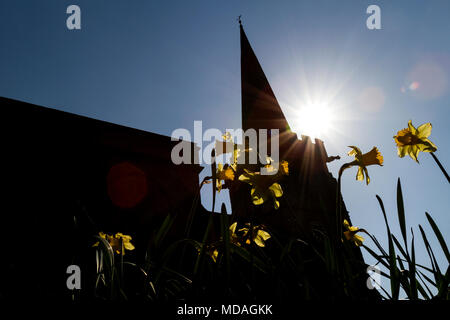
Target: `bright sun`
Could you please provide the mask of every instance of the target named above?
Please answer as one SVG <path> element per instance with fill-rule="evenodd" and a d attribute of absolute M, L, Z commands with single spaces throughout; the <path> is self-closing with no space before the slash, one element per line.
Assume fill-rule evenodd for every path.
<path fill-rule="evenodd" d="M 301 106 L 296 113 L 294 121 L 293 126 L 294 131 L 302 135 L 306 135 L 311 137 L 311 139 L 317 138 L 324 139 L 324 137 L 329 131 L 332 125 L 333 117 L 331 110 L 328 105 L 322 104 L 309 104 Z"/>

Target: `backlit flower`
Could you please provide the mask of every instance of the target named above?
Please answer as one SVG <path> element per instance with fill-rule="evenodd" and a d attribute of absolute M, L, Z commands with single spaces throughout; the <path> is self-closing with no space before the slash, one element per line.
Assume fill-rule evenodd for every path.
<path fill-rule="evenodd" d="M 420 151 L 425 152 L 435 152 L 437 148 L 428 138 L 431 133 L 432 127 L 431 123 L 427 123 L 423 124 L 416 129 L 412 124 L 412 120 L 408 120 L 408 128 L 398 131 L 397 135 L 393 137 L 397 146 L 398 156 L 402 158 L 406 155 L 408 155 L 417 162 L 419 162 L 417 158 Z"/>
<path fill-rule="evenodd" d="M 253 231 L 251 237 L 250 236 L 249 232 L 250 228 L 250 224 L 248 223 L 247 222 L 246 227 L 239 229 L 239 232 L 242 232 L 244 238 L 247 238 L 245 243 L 247 244 L 251 244 L 251 239 L 257 246 L 261 247 L 265 247 L 265 241 L 266 241 L 271 238 L 270 234 L 266 231 L 262 229 L 264 228 L 262 225 L 253 227 Z"/>
<path fill-rule="evenodd" d="M 230 242 L 236 245 L 241 246 L 239 237 L 236 233 L 237 222 L 235 222 L 229 227 L 230 237 Z"/>
<path fill-rule="evenodd" d="M 278 182 L 284 175 L 288 175 L 288 163 L 285 161 L 283 161 L 278 170 L 276 174 L 264 174 L 264 175 L 259 172 L 253 172 L 244 168 L 244 173 L 239 176 L 239 180 L 247 183 L 252 186 L 251 193 L 252 200 L 254 205 L 260 205 L 264 203 L 269 198 L 273 199 L 275 209 L 278 209 L 280 204 L 277 199 L 283 195 L 283 190 Z M 272 164 L 266 164 L 265 169 L 269 172 L 276 170 Z"/>
<path fill-rule="evenodd" d="M 359 167 L 356 176 L 356 180 L 364 180 L 364 176 L 366 179 L 366 184 L 369 184 L 370 178 L 366 167 L 370 165 L 378 165 L 383 166 L 383 158 L 381 154 L 375 146 L 370 152 L 363 154 L 359 148 L 355 146 L 348 146 L 353 149 L 347 153 L 350 156 L 356 156 L 354 161 L 343 166 L 341 170 L 345 170 L 345 169 L 356 165 Z"/>
<path fill-rule="evenodd" d="M 343 232 L 346 239 L 346 240 L 354 242 L 356 246 L 361 246 L 364 240 L 364 238 L 356 233 L 363 231 L 363 229 L 359 229 L 359 228 L 354 226 L 350 226 L 349 222 L 346 220 L 345 219 L 343 223 L 344 225 L 344 229 L 347 230 Z"/>
<path fill-rule="evenodd" d="M 236 233 L 237 222 L 234 222 L 229 228 L 229 242 L 238 246 L 241 246 L 241 237 L 239 237 Z M 218 245 L 217 243 L 207 247 L 206 253 L 209 255 L 214 262 L 217 262 L 219 252 Z M 200 250 L 197 251 L 200 252 Z"/>
<path fill-rule="evenodd" d="M 107 241 L 110 245 L 114 252 L 118 254 L 124 254 L 125 250 L 130 250 L 130 251 L 135 249 L 134 245 L 131 243 L 132 237 L 128 235 L 125 235 L 121 233 L 116 233 L 113 237 L 113 235 L 106 234 L 102 232 L 99 232 L 99 236 Z M 94 246 L 98 246 L 99 242 L 98 242 L 93 245 Z"/>
<path fill-rule="evenodd" d="M 217 248 L 213 247 L 207 249 L 207 253 L 215 263 L 217 262 L 218 254 L 219 252 Z"/>
<path fill-rule="evenodd" d="M 230 181 L 234 180 L 235 175 L 233 170 L 232 167 L 227 164 L 224 167 L 224 165 L 220 163 L 217 165 L 216 178 L 216 187 L 218 192 L 220 192 L 222 188 L 222 181 L 230 180 Z"/>

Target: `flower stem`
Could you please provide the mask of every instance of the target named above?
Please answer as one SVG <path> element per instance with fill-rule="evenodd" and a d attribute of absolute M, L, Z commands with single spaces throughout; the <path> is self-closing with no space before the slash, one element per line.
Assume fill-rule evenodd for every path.
<path fill-rule="evenodd" d="M 338 242 L 341 236 L 341 199 L 340 195 L 341 183 L 341 178 L 342 172 L 339 172 L 337 184 L 336 199 L 336 216 L 337 238 Z"/>
<path fill-rule="evenodd" d="M 438 159 L 434 153 L 435 152 L 430 152 L 433 158 L 445 176 L 446 177 L 448 182 L 450 183 L 450 178 L 448 174 Z"/>
<path fill-rule="evenodd" d="M 342 225 L 343 221 L 342 216 L 342 210 L 341 205 L 342 207 L 341 186 L 341 178 L 343 173 L 345 169 L 351 167 L 351 163 L 344 163 L 346 164 L 342 165 L 339 171 L 338 176 L 337 186 L 336 203 L 336 209 L 337 229 L 337 237 L 338 242 L 340 241 L 342 234 Z"/>

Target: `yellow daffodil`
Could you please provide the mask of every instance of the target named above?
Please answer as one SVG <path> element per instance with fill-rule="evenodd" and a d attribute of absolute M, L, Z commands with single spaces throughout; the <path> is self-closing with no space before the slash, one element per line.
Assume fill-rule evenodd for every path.
<path fill-rule="evenodd" d="M 254 225 L 252 235 L 250 240 L 250 237 L 249 232 L 250 228 L 250 224 L 248 223 L 247 222 L 246 227 L 239 229 L 239 232 L 242 232 L 244 238 L 247 237 L 245 244 L 251 244 L 251 239 L 257 246 L 261 247 L 265 247 L 265 241 L 266 241 L 271 238 L 270 234 L 267 231 L 263 230 L 264 226 L 255 226 Z"/>
<path fill-rule="evenodd" d="M 239 246 L 241 246 L 240 242 L 240 238 L 239 237 L 236 233 L 237 222 L 235 222 L 229 227 L 230 237 L 230 242 Z"/>
<path fill-rule="evenodd" d="M 228 180 L 233 181 L 235 177 L 234 171 L 231 166 L 227 164 L 224 167 L 224 165 L 220 163 L 217 165 L 216 176 L 216 187 L 218 192 L 220 192 L 223 186 L 221 181 L 223 180 L 224 181 Z"/>
<path fill-rule="evenodd" d="M 430 136 L 432 129 L 431 123 L 427 123 L 423 124 L 416 129 L 412 124 L 412 120 L 408 120 L 408 128 L 398 131 L 397 135 L 393 137 L 397 146 L 398 156 L 402 158 L 406 155 L 408 155 L 417 162 L 419 162 L 417 158 L 420 151 L 425 152 L 435 152 L 438 148 L 427 138 Z"/>
<path fill-rule="evenodd" d="M 355 156 L 355 160 L 353 162 L 346 164 L 341 168 L 341 172 L 347 168 L 351 167 L 355 165 L 359 166 L 356 177 L 356 180 L 364 180 L 364 175 L 366 179 L 366 184 L 369 184 L 370 178 L 366 167 L 370 165 L 378 165 L 383 166 L 383 158 L 381 154 L 375 146 L 370 152 L 363 154 L 359 148 L 354 146 L 348 146 L 353 149 L 347 153 L 350 156 Z"/>
<path fill-rule="evenodd" d="M 289 173 L 288 162 L 283 160 L 280 164 L 280 169 L 278 170 L 281 170 L 281 174 L 286 175 L 290 174 Z"/>
<path fill-rule="evenodd" d="M 217 262 L 218 254 L 219 252 L 217 248 L 213 247 L 212 247 L 207 250 L 207 253 L 215 263 Z"/>
<path fill-rule="evenodd" d="M 264 203 L 268 198 L 272 198 L 274 202 L 274 208 L 278 209 L 280 204 L 277 199 L 283 195 L 283 191 L 280 185 L 277 181 L 281 180 L 281 177 L 289 173 L 288 167 L 288 163 L 286 161 L 282 161 L 282 162 L 277 173 L 272 175 L 263 175 L 259 172 L 252 172 L 244 168 L 244 173 L 239 176 L 239 180 L 247 183 L 252 186 L 251 193 L 252 200 L 254 205 L 260 205 Z M 265 167 L 268 172 L 275 170 L 272 164 L 265 165 Z"/>
<path fill-rule="evenodd" d="M 121 233 L 116 233 L 115 238 L 117 239 L 121 239 L 123 243 L 123 245 L 126 250 L 130 250 L 130 251 L 135 249 L 134 245 L 131 243 L 132 237 L 128 235 L 125 235 Z"/>
<path fill-rule="evenodd" d="M 131 243 L 132 237 L 128 235 L 125 235 L 121 233 L 116 233 L 113 237 L 113 235 L 106 234 L 102 232 L 99 232 L 99 236 L 107 241 L 110 245 L 114 252 L 118 254 L 124 254 L 125 249 L 126 250 L 130 250 L 130 251 L 135 249 L 134 245 Z M 98 242 L 93 245 L 94 246 L 98 246 L 99 242 Z"/>
<path fill-rule="evenodd" d="M 364 240 L 364 238 L 356 233 L 363 231 L 365 231 L 364 230 L 354 226 L 350 226 L 349 222 L 346 220 L 344 220 L 344 227 L 346 231 L 344 231 L 344 235 L 346 239 L 346 240 L 354 242 L 356 246 L 361 246 Z"/>
<path fill-rule="evenodd" d="M 230 243 L 232 243 L 238 246 L 241 246 L 241 242 L 240 244 L 241 239 L 240 238 L 236 233 L 237 222 L 234 222 L 229 228 L 229 237 Z M 217 244 L 213 244 L 215 245 L 208 246 L 206 251 L 207 255 L 209 255 L 214 262 L 217 262 L 219 251 L 217 247 Z M 200 250 L 197 251 L 200 252 Z"/>

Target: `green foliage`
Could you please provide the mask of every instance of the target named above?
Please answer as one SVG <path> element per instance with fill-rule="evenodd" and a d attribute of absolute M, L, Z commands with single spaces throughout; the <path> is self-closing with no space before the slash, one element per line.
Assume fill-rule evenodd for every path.
<path fill-rule="evenodd" d="M 367 233 L 375 245 L 375 249 L 362 245 L 388 272 L 380 272 L 390 282 L 390 292 L 381 287 L 384 294 L 380 295 L 366 287 L 366 266 L 362 260 L 359 249 L 352 241 L 331 236 L 320 230 L 314 230 L 314 237 L 309 239 L 283 238 L 268 228 L 271 237 L 260 246 L 253 240 L 253 222 L 230 229 L 231 221 L 223 204 L 220 214 L 211 213 L 205 230 L 199 241 L 190 236 L 190 226 L 186 229 L 185 238 L 174 241 L 167 238 L 175 223 L 175 217 L 170 215 L 166 217 L 150 241 L 144 263 L 140 265 L 127 260 L 129 256 L 117 255 L 107 241 L 99 236 L 95 237 L 99 244 L 96 248 L 96 272 L 94 294 L 96 298 L 108 300 L 143 300 L 157 303 L 169 301 L 215 299 L 232 299 L 244 301 L 254 301 L 268 299 L 274 302 L 282 302 L 287 299 L 336 301 L 340 300 L 381 299 L 398 300 L 402 290 L 409 299 L 449 299 L 450 268 L 443 274 L 439 267 L 427 236 L 419 224 L 419 230 L 432 266 L 428 267 L 416 263 L 416 249 L 414 232 L 411 227 L 411 240 L 407 236 L 407 226 L 401 184 L 398 179 L 397 188 L 397 216 L 403 241 L 403 245 L 392 232 L 383 202 L 380 197 L 376 196 L 386 225 L 388 249 L 384 249 L 376 238 L 363 229 L 358 230 Z M 438 226 L 427 212 L 426 217 L 446 257 L 450 261 L 448 248 Z M 188 218 L 189 226 L 197 210 L 195 201 Z M 245 229 L 248 238 L 240 238 L 236 234 Z M 212 180 L 216 176 L 213 169 Z"/>
<path fill-rule="evenodd" d="M 407 244 L 406 222 L 403 197 L 400 180 L 398 178 L 397 189 L 397 200 L 398 220 L 404 243 L 403 246 L 391 232 L 382 200 L 378 195 L 376 197 L 379 202 L 386 226 L 389 246 L 389 254 L 384 250 L 374 236 L 370 235 L 371 238 L 380 251 L 379 255 L 365 245 L 364 247 L 368 253 L 374 257 L 378 262 L 389 270 L 389 275 L 383 274 L 390 281 L 391 289 L 391 295 L 386 294 L 388 299 L 399 300 L 400 288 L 404 291 L 408 299 L 413 300 L 419 299 L 419 294 L 426 300 L 435 300 L 439 299 L 450 300 L 449 289 L 449 267 L 444 275 L 440 269 L 427 237 L 421 225 L 418 226 L 431 263 L 431 267 L 427 267 L 417 264 L 415 253 L 415 239 L 413 230 L 411 227 L 411 235 L 412 235 L 410 247 L 411 253 L 409 252 Z M 425 213 L 428 221 L 450 265 L 450 257 L 447 245 L 437 225 L 429 214 Z M 395 247 L 399 250 L 400 256 L 396 254 Z M 405 268 L 405 261 L 409 268 Z M 430 278 L 433 277 L 434 281 Z"/>

